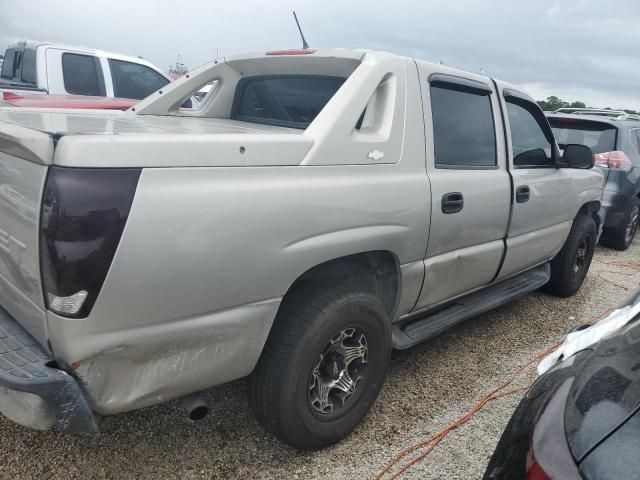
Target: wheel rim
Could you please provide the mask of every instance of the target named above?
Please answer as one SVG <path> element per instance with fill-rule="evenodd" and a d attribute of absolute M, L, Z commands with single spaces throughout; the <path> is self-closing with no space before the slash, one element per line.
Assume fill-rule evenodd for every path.
<path fill-rule="evenodd" d="M 580 275 L 584 271 L 589 259 L 589 252 L 591 248 L 592 240 L 590 234 L 581 240 L 577 249 L 574 261 L 573 270 L 574 278 Z"/>
<path fill-rule="evenodd" d="M 631 243 L 638 229 L 639 225 L 640 211 L 640 207 L 636 206 L 632 210 L 629 223 L 627 225 L 625 232 L 625 240 L 627 244 Z"/>
<path fill-rule="evenodd" d="M 315 413 L 324 416 L 339 415 L 348 408 L 354 395 L 362 389 L 361 385 L 367 378 L 368 343 L 365 335 L 359 328 L 345 328 L 340 331 L 324 346 L 312 371 L 309 382 L 308 395 L 309 402 Z"/>

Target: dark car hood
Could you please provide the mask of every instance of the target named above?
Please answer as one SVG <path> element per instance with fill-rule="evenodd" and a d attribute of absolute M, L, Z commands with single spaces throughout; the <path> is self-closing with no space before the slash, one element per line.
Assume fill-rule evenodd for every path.
<path fill-rule="evenodd" d="M 568 441 L 573 455 L 578 462 L 632 416 L 640 406 L 640 320 L 636 319 L 614 335 L 604 339 L 594 346 L 586 359 L 579 366 L 568 398 L 565 413 L 565 425 Z"/>

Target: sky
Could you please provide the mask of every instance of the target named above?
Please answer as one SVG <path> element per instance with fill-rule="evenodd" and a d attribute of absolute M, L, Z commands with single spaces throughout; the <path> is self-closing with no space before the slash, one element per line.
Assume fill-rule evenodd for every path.
<path fill-rule="evenodd" d="M 301 44 L 291 12 L 296 10 L 308 41 L 312 47 L 339 47 L 384 50 L 489 75 L 524 87 L 538 101 L 553 94 L 567 101 L 585 101 L 589 106 L 640 109 L 640 0 L 533 0 L 525 2 L 514 0 L 395 0 L 388 2 L 357 0 L 242 0 L 228 1 L 206 0 L 0 0 L 0 50 L 19 40 L 38 40 L 78 45 L 144 57 L 166 71 L 179 57 L 191 70 L 215 57 L 245 52 L 297 47 Z"/>

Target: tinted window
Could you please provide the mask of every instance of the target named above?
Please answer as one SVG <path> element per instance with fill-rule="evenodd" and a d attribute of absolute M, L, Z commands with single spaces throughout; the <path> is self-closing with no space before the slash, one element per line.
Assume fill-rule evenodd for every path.
<path fill-rule="evenodd" d="M 478 94 L 432 86 L 431 91 L 431 103 L 434 133 L 435 162 L 437 166 L 480 167 L 496 166 L 496 145 L 494 123 L 489 95 Z"/>
<path fill-rule="evenodd" d="M 23 51 L 19 50 L 11 49 L 4 60 L 1 74 L 3 79 L 4 78 L 15 81 L 20 81 L 20 74 L 22 62 L 23 55 Z"/>
<path fill-rule="evenodd" d="M 21 76 L 22 82 L 28 83 L 36 86 L 36 53 L 34 49 L 25 49 L 23 55 Z"/>
<path fill-rule="evenodd" d="M 114 95 L 121 98 L 142 99 L 169 83 L 168 79 L 152 69 L 143 65 L 118 60 L 110 59 L 114 89 Z"/>
<path fill-rule="evenodd" d="M 3 62 L 2 69 L 0 74 L 1 78 L 9 79 L 13 79 L 14 73 L 14 69 L 13 71 L 14 66 L 15 50 L 13 49 L 8 49 L 5 54 Z"/>
<path fill-rule="evenodd" d="M 526 167 L 539 166 L 553 166 L 552 145 L 541 125 L 533 114 L 536 108 L 533 104 L 526 108 L 507 99 L 507 111 L 509 119 L 513 153 L 513 160 L 514 166 Z"/>
<path fill-rule="evenodd" d="M 97 61 L 96 57 L 85 55 L 67 53 L 63 53 L 62 57 L 63 77 L 65 89 L 68 93 L 82 95 L 89 95 L 100 96 L 101 92 Z"/>
<path fill-rule="evenodd" d="M 616 136 L 616 128 L 609 124 L 590 121 L 561 118 L 550 118 L 549 121 L 556 139 L 561 149 L 570 144 L 578 144 L 585 145 L 591 148 L 594 154 L 607 152 L 615 150 Z M 632 135 L 634 141 L 636 137 Z M 633 142 L 637 147 L 637 142 Z"/>
<path fill-rule="evenodd" d="M 343 77 L 294 75 L 296 76 L 275 76 L 249 77 L 240 81 L 237 88 L 235 97 L 232 117 L 239 120 L 300 128 L 306 128 L 315 118 L 345 81 Z"/>

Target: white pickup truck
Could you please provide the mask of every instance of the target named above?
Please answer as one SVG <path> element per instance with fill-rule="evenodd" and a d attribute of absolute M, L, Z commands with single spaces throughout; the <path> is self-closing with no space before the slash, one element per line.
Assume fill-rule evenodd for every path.
<path fill-rule="evenodd" d="M 585 278 L 603 222 L 601 173 L 593 170 L 594 156 L 588 147 L 567 144 L 561 156 L 546 118 L 534 101 L 518 88 L 484 76 L 382 52 L 307 49 L 243 55 L 209 63 L 160 89 L 125 112 L 0 108 L 0 412 L 23 425 L 72 433 L 96 430 L 95 413 L 111 414 L 148 406 L 248 376 L 250 404 L 263 425 L 285 442 L 302 449 L 322 448 L 346 436 L 363 418 L 380 392 L 392 348 L 404 350 L 462 321 L 541 287 L 562 297 L 576 293 Z M 207 84 L 215 84 L 196 109 L 180 108 L 184 101 Z M 193 418 L 206 414 L 206 407 L 190 396 L 186 402 Z"/>
<path fill-rule="evenodd" d="M 0 92 L 7 91 L 26 93 L 72 94 L 79 95 L 141 99 L 172 81 L 168 75 L 151 63 L 141 58 L 75 46 L 37 42 L 20 42 L 8 47 L 4 56 L 4 62 L 0 71 Z"/>

